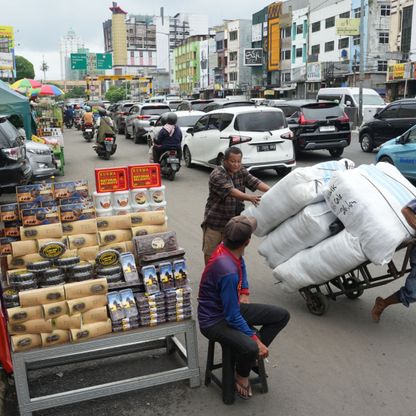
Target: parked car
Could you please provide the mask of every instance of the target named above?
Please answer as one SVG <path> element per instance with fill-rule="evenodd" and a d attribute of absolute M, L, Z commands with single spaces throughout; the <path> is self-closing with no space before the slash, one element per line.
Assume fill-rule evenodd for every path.
<path fill-rule="evenodd" d="M 214 101 L 213 99 L 199 99 L 195 100 L 183 100 L 178 106 L 176 110 L 177 111 L 188 111 L 193 110 L 202 111 L 202 109 L 205 105 Z"/>
<path fill-rule="evenodd" d="M 385 142 L 390 139 L 401 135 L 411 127 L 416 124 L 416 99 L 402 99 L 389 104 L 384 108 L 374 115 L 373 119 L 362 126 L 359 132 L 359 140 L 361 147 L 364 152 L 371 152 Z"/>
<path fill-rule="evenodd" d="M 172 111 L 176 111 L 178 107 L 182 102 L 182 100 L 180 99 L 167 99 L 166 103 L 167 103 Z"/>
<path fill-rule="evenodd" d="M 239 107 L 255 106 L 255 103 L 250 101 L 229 100 L 225 99 L 219 99 L 207 104 L 206 105 L 201 107 L 201 111 L 208 113 L 208 112 L 222 108 Z"/>
<path fill-rule="evenodd" d="M 20 135 L 18 131 L 10 122 L 6 117 L 0 117 L 0 189 L 11 187 L 28 183 L 32 176 L 32 170 L 30 165 L 26 158 L 25 138 Z"/>
<path fill-rule="evenodd" d="M 334 102 L 318 102 L 310 100 L 293 100 L 295 101 L 278 102 L 274 104 L 274 108 L 278 108 L 282 110 L 286 117 L 289 127 L 294 134 L 294 143 L 296 151 L 313 150 L 319 150 L 324 149 L 328 150 L 331 156 L 338 157 L 342 155 L 344 148 L 350 145 L 351 139 L 351 133 L 349 119 L 345 114 L 341 106 Z"/>
<path fill-rule="evenodd" d="M 288 127 L 283 112 L 278 109 L 263 106 L 261 107 L 240 107 L 215 110 L 201 117 L 194 126 L 188 129 L 184 139 L 183 154 L 186 165 L 190 168 L 194 163 L 211 167 L 222 165 L 225 150 L 231 146 L 237 146 L 242 150 L 243 154 L 242 164 L 249 170 L 264 169 L 275 169 L 278 175 L 285 175 L 296 165 L 292 138 L 293 134 Z"/>
<path fill-rule="evenodd" d="M 38 179 L 47 178 L 53 176 L 57 171 L 57 167 L 55 159 L 52 150 L 46 144 L 38 143 L 31 141 L 26 141 L 26 150 L 27 158 L 31 167 L 33 176 L 31 177 L 34 179 Z"/>
<path fill-rule="evenodd" d="M 376 161 L 388 162 L 396 166 L 404 176 L 412 180 L 416 180 L 416 125 L 415 125 L 401 135 L 384 143 L 381 147 L 376 156 Z"/>
<path fill-rule="evenodd" d="M 125 131 L 125 120 L 131 108 L 135 103 L 133 102 L 122 102 L 113 110 L 113 114 L 112 117 L 116 130 L 119 134 L 123 134 Z"/>
<path fill-rule="evenodd" d="M 126 123 L 125 136 L 127 140 L 133 137 L 136 144 L 142 141 L 146 140 L 147 133 L 150 131 L 151 127 L 150 123 L 157 120 L 163 113 L 170 111 L 170 107 L 166 104 L 160 103 L 155 103 L 151 104 L 137 104 L 132 106 L 126 118 Z"/>

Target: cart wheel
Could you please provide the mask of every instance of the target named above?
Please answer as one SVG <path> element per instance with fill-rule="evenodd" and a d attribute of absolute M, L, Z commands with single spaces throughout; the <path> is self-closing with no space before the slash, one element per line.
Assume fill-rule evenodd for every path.
<path fill-rule="evenodd" d="M 350 299 L 356 299 L 360 297 L 363 293 L 364 289 L 359 286 L 359 282 L 353 278 L 348 278 L 342 283 L 344 283 L 345 291 L 345 295 Z"/>
<path fill-rule="evenodd" d="M 329 307 L 329 303 L 327 298 L 324 294 L 317 292 L 315 293 L 311 293 L 308 295 L 307 304 L 308 309 L 310 313 L 320 316 L 326 313 Z"/>

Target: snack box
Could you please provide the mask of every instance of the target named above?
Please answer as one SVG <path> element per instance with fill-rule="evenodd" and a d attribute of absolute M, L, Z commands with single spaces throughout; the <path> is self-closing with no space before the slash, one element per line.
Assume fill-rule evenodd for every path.
<path fill-rule="evenodd" d="M 11 323 L 9 322 L 8 326 L 8 330 L 10 335 L 26 334 L 36 334 L 52 332 L 53 329 L 51 320 L 39 319 L 30 320 L 22 323 Z"/>
<path fill-rule="evenodd" d="M 112 326 L 111 321 L 112 320 L 108 319 L 104 322 L 98 322 L 84 325 L 79 329 L 70 329 L 71 337 L 73 342 L 78 342 L 97 337 L 103 335 L 108 334 L 112 332 Z"/>
<path fill-rule="evenodd" d="M 60 214 L 61 222 L 65 223 L 83 220 L 88 220 L 95 219 L 96 215 L 94 206 L 92 202 L 89 202 L 84 204 L 80 203 L 79 204 L 61 205 L 59 211 L 60 209 Z"/>
<path fill-rule="evenodd" d="M 21 225 L 20 221 L 14 221 L 10 222 L 6 222 L 5 221 L 3 230 L 4 236 L 4 237 L 19 238 L 20 238 L 21 233 L 20 229 Z"/>
<path fill-rule="evenodd" d="M 64 235 L 90 234 L 97 233 L 97 223 L 95 218 L 91 219 L 79 221 L 69 222 L 62 224 L 62 230 Z"/>
<path fill-rule="evenodd" d="M 24 227 L 30 226 L 34 226 L 50 224 L 59 223 L 59 215 L 57 207 L 46 208 L 40 207 L 39 208 L 29 209 L 25 209 L 21 211 L 22 219 L 22 223 Z"/>
<path fill-rule="evenodd" d="M 137 269 L 134 257 L 132 253 L 124 253 L 120 254 L 120 260 L 119 260 L 122 267 L 124 278 L 126 282 L 138 282 L 139 278 Z"/>
<path fill-rule="evenodd" d="M 141 273 L 143 277 L 143 282 L 145 289 L 145 294 L 147 295 L 151 295 L 160 291 L 160 289 L 158 281 L 157 274 L 155 266 L 151 265 L 150 266 L 146 266 L 142 267 L 141 272 Z"/>
<path fill-rule="evenodd" d="M 60 223 L 55 223 L 57 224 L 52 224 L 42 225 L 30 227 L 20 227 L 20 235 L 22 240 L 44 239 L 49 238 L 61 238 L 63 235 L 62 227 Z"/>
<path fill-rule="evenodd" d="M 122 301 L 121 296 L 119 292 L 111 292 L 107 294 L 107 301 L 111 319 L 113 321 L 118 321 L 126 317 L 125 311 L 122 305 Z"/>
<path fill-rule="evenodd" d="M 108 291 L 108 286 L 107 281 L 104 277 L 103 279 L 94 279 L 81 282 L 69 283 L 64 285 L 66 298 L 67 300 L 71 300 L 95 295 L 105 295 Z"/>
<path fill-rule="evenodd" d="M 59 199 L 59 205 L 66 205 L 77 204 L 81 203 L 82 204 L 93 203 L 93 200 L 91 196 L 87 196 L 89 197 L 76 197 Z"/>
<path fill-rule="evenodd" d="M 179 260 L 177 260 L 173 261 L 173 270 L 175 282 L 175 286 L 178 287 L 182 287 L 187 286 L 189 282 L 187 277 L 188 275 L 186 263 L 187 262 L 183 259 Z"/>
<path fill-rule="evenodd" d="M 45 208 L 57 208 L 58 206 L 58 204 L 56 200 L 45 200 L 47 201 L 43 201 L 40 203 L 40 207 Z"/>
<path fill-rule="evenodd" d="M 11 342 L 13 351 L 16 352 L 25 351 L 33 348 L 40 347 L 42 344 L 41 336 L 38 334 L 26 334 L 22 335 L 17 335 L 11 336 Z"/>
<path fill-rule="evenodd" d="M 163 252 L 168 252 L 177 250 L 178 246 L 176 234 L 173 230 L 169 232 L 155 234 L 136 237 L 133 238 L 134 246 L 135 244 L 136 253 L 139 257 L 143 255 L 151 255 Z"/>
<path fill-rule="evenodd" d="M 54 196 L 56 199 L 79 198 L 88 198 L 89 194 L 88 187 L 88 181 L 84 179 L 82 180 L 55 183 L 54 190 Z"/>
<path fill-rule="evenodd" d="M 174 288 L 175 286 L 172 263 L 168 262 L 163 262 L 159 264 L 159 276 L 160 286 L 161 290 L 169 290 Z"/>
<path fill-rule="evenodd" d="M 0 255 L 3 256 L 7 255 L 12 254 L 12 243 L 13 243 L 20 240 L 19 239 L 14 237 L 0 237 Z"/>
<path fill-rule="evenodd" d="M 40 202 L 48 200 L 54 200 L 53 183 L 38 183 L 40 184 L 35 184 L 19 186 L 16 187 L 17 201 L 18 203 L 33 202 Z"/>
<path fill-rule="evenodd" d="M 58 345 L 62 344 L 67 343 L 70 341 L 70 332 L 67 330 L 54 330 L 53 332 L 49 333 L 41 333 L 42 345 L 44 347 L 46 347 L 54 345 Z"/>
<path fill-rule="evenodd" d="M 89 311 L 106 305 L 107 303 L 107 299 L 106 295 L 96 295 L 94 296 L 90 296 L 67 301 L 69 311 L 69 315 L 73 315 L 79 313 L 84 313 Z"/>
<path fill-rule="evenodd" d="M 108 320 L 107 309 L 106 305 L 102 307 L 93 309 L 82 314 L 82 320 L 83 324 L 88 324 L 98 322 L 104 322 Z"/>
<path fill-rule="evenodd" d="M 8 309 L 7 314 L 8 312 L 8 318 L 10 323 L 22 323 L 30 320 L 41 319 L 43 318 L 43 313 L 42 306 L 38 306 L 28 307 L 25 308 L 21 307 L 17 307 Z"/>
<path fill-rule="evenodd" d="M 130 289 L 126 289 L 120 291 L 122 306 L 125 312 L 125 316 L 128 318 L 136 317 L 138 316 L 138 312 L 134 298 L 133 291 Z"/>
<path fill-rule="evenodd" d="M 53 303 L 65 300 L 64 286 L 54 286 L 47 288 L 37 289 L 26 291 L 19 293 L 20 304 L 22 307 L 35 306 Z"/>
<path fill-rule="evenodd" d="M 66 330 L 73 329 L 77 329 L 81 328 L 82 322 L 82 318 L 80 313 L 71 316 L 67 315 L 63 315 L 56 318 L 52 320 L 53 324 L 53 327 L 56 329 Z"/>
<path fill-rule="evenodd" d="M 17 203 L 12 203 L 14 204 L 5 204 L 0 206 L 0 220 L 4 222 L 13 221 L 18 221 L 19 219 L 19 207 Z"/>

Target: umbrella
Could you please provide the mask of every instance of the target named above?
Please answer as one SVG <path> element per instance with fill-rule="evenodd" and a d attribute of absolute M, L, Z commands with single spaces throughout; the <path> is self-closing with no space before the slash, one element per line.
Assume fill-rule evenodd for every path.
<path fill-rule="evenodd" d="M 38 88 L 42 86 L 43 85 L 39 82 L 31 79 L 24 78 L 17 81 L 11 85 L 11 88 L 20 92 L 26 92 L 34 88 Z"/>
<path fill-rule="evenodd" d="M 62 90 L 54 85 L 49 84 L 45 84 L 38 88 L 36 88 L 32 89 L 31 94 L 33 96 L 57 96 L 65 94 Z"/>

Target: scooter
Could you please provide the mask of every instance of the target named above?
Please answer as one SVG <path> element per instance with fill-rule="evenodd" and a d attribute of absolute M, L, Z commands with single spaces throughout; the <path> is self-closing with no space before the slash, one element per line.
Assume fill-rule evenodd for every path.
<path fill-rule="evenodd" d="M 102 143 L 98 143 L 95 145 L 93 147 L 99 157 L 105 160 L 109 160 L 110 156 L 114 154 L 117 148 L 116 142 L 116 138 L 115 134 L 107 134 Z"/>
<path fill-rule="evenodd" d="M 180 153 L 176 150 L 167 150 L 161 155 L 159 160 L 161 171 L 162 176 L 167 178 L 168 180 L 173 181 L 177 172 L 179 171 L 181 166 L 180 161 Z"/>
<path fill-rule="evenodd" d="M 94 137 L 94 131 L 95 133 L 94 126 L 91 124 L 85 124 L 83 127 L 83 137 L 87 142 L 91 142 Z"/>
<path fill-rule="evenodd" d="M 66 119 L 65 121 L 65 125 L 67 129 L 71 129 L 73 127 L 73 123 L 74 123 L 73 119 Z"/>
<path fill-rule="evenodd" d="M 82 121 L 81 117 L 75 117 L 74 120 L 74 125 L 77 130 L 81 130 L 82 128 Z"/>

